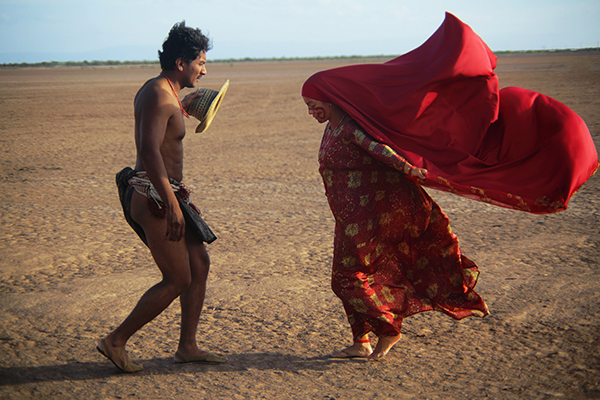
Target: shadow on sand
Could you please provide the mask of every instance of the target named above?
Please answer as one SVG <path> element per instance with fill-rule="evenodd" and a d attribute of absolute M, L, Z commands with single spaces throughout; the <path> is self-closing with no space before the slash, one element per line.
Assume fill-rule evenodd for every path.
<path fill-rule="evenodd" d="M 366 362 L 366 359 L 354 359 L 348 360 L 332 359 L 327 356 L 305 358 L 275 353 L 254 353 L 250 354 L 227 354 L 229 360 L 227 364 L 215 365 L 197 363 L 181 364 L 175 364 L 170 357 L 135 360 L 144 366 L 144 370 L 134 374 L 127 374 L 120 371 L 104 358 L 97 362 L 71 362 L 66 364 L 29 367 L 0 368 L 0 387 L 14 385 L 68 380 L 77 381 L 109 378 L 118 375 L 128 376 L 155 375 L 172 375 L 184 372 L 188 373 L 208 371 L 247 371 L 252 369 L 277 371 L 324 370 L 329 369 L 328 364 L 339 362 Z"/>

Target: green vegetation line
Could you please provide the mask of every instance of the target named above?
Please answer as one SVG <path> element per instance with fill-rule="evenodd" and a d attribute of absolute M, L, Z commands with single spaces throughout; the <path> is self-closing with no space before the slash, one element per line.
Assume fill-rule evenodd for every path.
<path fill-rule="evenodd" d="M 0 64 L 0 68 L 44 68 L 67 67 L 128 66 L 159 66 L 159 61 L 116 61 L 112 60 L 104 61 L 88 61 L 84 60 L 79 62 L 72 61 L 60 62 L 55 61 L 34 63 L 6 63 Z M 399 55 L 380 55 L 362 56 L 354 55 L 352 56 L 318 57 L 291 57 L 269 58 L 257 58 L 225 59 L 210 60 L 211 63 L 261 62 L 286 61 L 306 61 L 329 60 L 355 60 L 380 58 L 391 59 Z M 596 52 L 600 51 L 600 47 L 592 48 L 549 50 L 508 51 L 499 51 L 494 53 L 498 55 L 507 54 L 557 53 L 567 53 Z"/>

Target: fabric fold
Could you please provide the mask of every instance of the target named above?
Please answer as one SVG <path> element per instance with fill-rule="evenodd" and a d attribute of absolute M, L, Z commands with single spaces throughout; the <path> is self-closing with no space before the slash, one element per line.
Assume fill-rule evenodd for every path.
<path fill-rule="evenodd" d="M 448 12 L 444 22 L 424 44 L 408 53 L 382 64 L 366 64 L 346 66 L 316 73 L 304 83 L 302 95 L 317 100 L 334 103 L 348 113 L 370 136 L 392 148 L 411 163 L 429 171 L 423 185 L 499 206 L 540 214 L 551 213 L 566 209 L 570 198 L 598 169 L 597 151 L 585 122 L 567 106 L 545 95 L 524 89 L 511 87 L 500 90 L 495 70 L 497 58 L 481 38 L 467 25 Z"/>

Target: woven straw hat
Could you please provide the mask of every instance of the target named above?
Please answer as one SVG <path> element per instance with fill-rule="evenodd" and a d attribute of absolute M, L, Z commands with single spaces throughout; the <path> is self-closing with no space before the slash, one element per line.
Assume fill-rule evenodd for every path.
<path fill-rule="evenodd" d="M 229 79 L 223 85 L 219 91 L 205 88 L 200 88 L 195 92 L 203 93 L 203 96 L 194 99 L 188 109 L 188 113 L 200 121 L 200 123 L 194 132 L 200 133 L 205 131 L 209 126 L 216 114 L 220 105 L 221 101 L 225 94 L 229 85 Z"/>

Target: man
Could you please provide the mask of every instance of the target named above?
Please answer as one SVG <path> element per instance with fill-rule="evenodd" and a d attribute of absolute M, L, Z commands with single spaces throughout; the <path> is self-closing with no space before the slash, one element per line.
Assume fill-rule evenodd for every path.
<path fill-rule="evenodd" d="M 97 349 L 124 372 L 137 372 L 144 368 L 129 359 L 125 347 L 128 340 L 134 333 L 157 316 L 179 295 L 181 304 L 181 330 L 178 348 L 174 356 L 175 362 L 224 363 L 228 360 L 224 356 L 200 350 L 196 342 L 197 327 L 204 299 L 209 268 L 209 258 L 204 243 L 209 243 L 216 239 L 195 208 L 188 200 L 188 193 L 182 184 L 183 156 L 183 140 L 185 133 L 184 116 L 188 117 L 186 110 L 199 93 L 190 94 L 180 101 L 178 95 L 180 90 L 185 87 L 192 88 L 206 72 L 206 53 L 211 47 L 210 41 L 200 30 L 187 27 L 183 21 L 173 26 L 159 54 L 162 71 L 160 75 L 146 82 L 136 94 L 134 105 L 137 158 L 135 169 L 126 168 L 117 175 L 117 184 L 126 219 L 149 248 L 156 263 L 162 274 L 162 281 L 151 288 L 143 295 L 129 316 L 112 333 L 98 342 Z"/>

